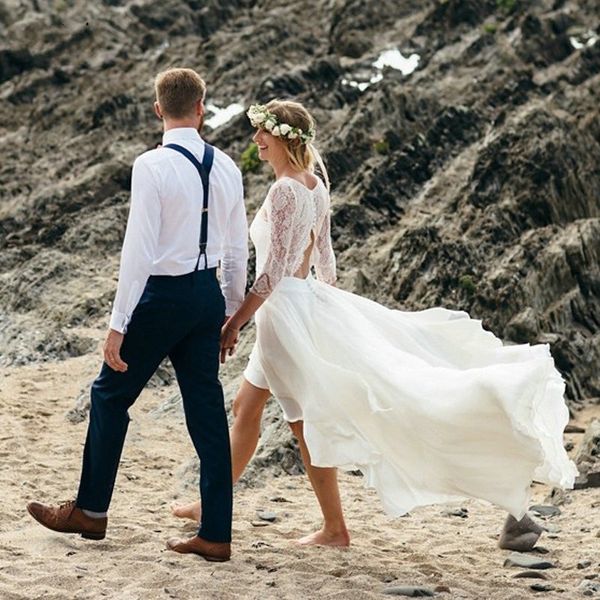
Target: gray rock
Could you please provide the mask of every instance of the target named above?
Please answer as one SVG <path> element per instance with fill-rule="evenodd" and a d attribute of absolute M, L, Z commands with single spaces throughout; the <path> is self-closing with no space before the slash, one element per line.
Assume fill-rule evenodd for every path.
<path fill-rule="evenodd" d="M 464 508 L 459 508 L 455 509 L 447 509 L 441 512 L 442 516 L 453 517 L 468 518 L 468 509 Z"/>
<path fill-rule="evenodd" d="M 561 510 L 556 506 L 542 505 L 534 505 L 529 508 L 530 512 L 531 510 L 536 516 L 547 517 L 553 517 L 561 514 Z"/>
<path fill-rule="evenodd" d="M 505 568 L 514 566 L 529 569 L 546 569 L 553 568 L 556 566 L 549 561 L 541 559 L 538 557 L 515 552 L 508 556 L 504 563 Z"/>
<path fill-rule="evenodd" d="M 256 514 L 257 514 L 258 518 L 262 520 L 263 521 L 271 522 L 271 523 L 276 521 L 277 519 L 277 514 L 271 511 L 258 510 Z"/>
<path fill-rule="evenodd" d="M 538 583 L 530 585 L 530 589 L 533 591 L 540 592 L 546 592 L 555 590 L 555 587 L 549 584 L 541 584 Z"/>
<path fill-rule="evenodd" d="M 577 589 L 585 596 L 593 596 L 598 593 L 600 593 L 600 583 L 585 579 L 580 582 Z"/>
<path fill-rule="evenodd" d="M 587 429 L 575 458 L 575 462 L 580 474 L 576 479 L 574 489 L 580 489 L 594 487 L 600 487 L 600 419 L 595 419 L 590 424 Z"/>
<path fill-rule="evenodd" d="M 547 496 L 544 501 L 544 502 L 552 504 L 554 506 L 561 506 L 568 503 L 572 501 L 567 491 L 560 488 L 553 488 Z"/>
<path fill-rule="evenodd" d="M 384 595 L 391 595 L 411 597 L 433 597 L 436 593 L 430 589 L 425 587 L 409 586 L 392 586 L 394 587 L 386 588 L 383 592 Z"/>
<path fill-rule="evenodd" d="M 592 561 L 588 560 L 582 560 L 577 563 L 577 569 L 585 569 L 591 566 L 592 565 Z"/>
<path fill-rule="evenodd" d="M 523 571 L 515 574 L 512 578 L 523 578 L 542 579 L 546 580 L 548 578 L 546 574 L 542 572 L 538 571 L 533 571 L 529 570 L 527 571 Z"/>

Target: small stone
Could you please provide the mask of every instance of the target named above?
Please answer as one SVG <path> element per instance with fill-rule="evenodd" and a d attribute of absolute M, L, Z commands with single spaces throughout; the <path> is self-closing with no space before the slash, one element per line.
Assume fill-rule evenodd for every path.
<path fill-rule="evenodd" d="M 590 567 L 592 563 L 590 560 L 582 560 L 577 563 L 577 569 L 584 569 Z"/>
<path fill-rule="evenodd" d="M 274 522 L 278 519 L 276 513 L 269 511 L 257 511 L 257 517 L 263 521 Z"/>
<path fill-rule="evenodd" d="M 591 573 L 584 576 L 584 579 L 591 580 L 597 579 L 598 575 L 597 573 Z"/>
<path fill-rule="evenodd" d="M 533 505 L 528 509 L 538 516 L 547 517 L 551 517 L 556 516 L 561 514 L 561 510 L 558 507 L 549 505 Z"/>
<path fill-rule="evenodd" d="M 564 433 L 585 433 L 585 428 L 575 425 L 569 424 L 564 428 Z"/>
<path fill-rule="evenodd" d="M 556 567 L 553 563 L 536 557 L 514 552 L 510 554 L 504 562 L 504 566 L 515 566 L 528 569 L 546 569 Z"/>
<path fill-rule="evenodd" d="M 252 547 L 255 548 L 272 547 L 272 545 L 263 541 L 256 541 L 252 543 Z"/>
<path fill-rule="evenodd" d="M 525 578 L 542 579 L 546 580 L 548 578 L 546 574 L 542 572 L 538 571 L 533 571 L 529 570 L 527 571 L 523 571 L 515 574 L 512 578 Z"/>
<path fill-rule="evenodd" d="M 541 592 L 553 591 L 555 589 L 552 585 L 546 584 L 535 583 L 535 584 L 530 585 L 530 589 L 534 591 Z"/>
<path fill-rule="evenodd" d="M 583 595 L 588 596 L 592 596 L 600 591 L 600 583 L 599 583 L 584 579 L 579 585 L 578 588 L 582 593 Z"/>
<path fill-rule="evenodd" d="M 569 441 L 564 444 L 564 448 L 566 452 L 569 452 L 574 449 L 575 446 L 574 443 Z"/>
<path fill-rule="evenodd" d="M 272 502 L 281 503 L 283 503 L 292 502 L 286 498 L 282 496 L 274 496 L 269 499 Z"/>
<path fill-rule="evenodd" d="M 251 521 L 251 525 L 254 527 L 265 527 L 269 525 L 269 522 L 265 521 Z"/>
<path fill-rule="evenodd" d="M 532 552 L 535 552 L 539 554 L 548 554 L 549 552 L 550 551 L 546 548 L 542 546 L 535 546 L 532 550 Z"/>
<path fill-rule="evenodd" d="M 468 518 L 468 509 L 464 508 L 459 508 L 457 509 L 448 509 L 441 512 L 442 516 L 453 517 Z"/>
<path fill-rule="evenodd" d="M 451 593 L 451 589 L 448 586 L 444 585 L 439 585 L 434 588 L 434 592 L 439 593 Z"/>
<path fill-rule="evenodd" d="M 392 595 L 412 597 L 432 597 L 435 595 L 434 591 L 428 588 L 423 587 L 409 586 L 393 586 L 395 587 L 386 588 L 383 592 L 384 595 Z"/>

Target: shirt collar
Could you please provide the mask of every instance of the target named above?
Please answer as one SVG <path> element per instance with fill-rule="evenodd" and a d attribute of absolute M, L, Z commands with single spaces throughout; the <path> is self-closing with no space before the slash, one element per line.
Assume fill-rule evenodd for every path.
<path fill-rule="evenodd" d="M 197 130 L 192 127 L 182 127 L 178 128 L 174 128 L 169 130 L 163 134 L 162 143 L 164 145 L 172 142 L 189 140 L 190 141 L 201 141 L 202 139 L 199 134 Z"/>

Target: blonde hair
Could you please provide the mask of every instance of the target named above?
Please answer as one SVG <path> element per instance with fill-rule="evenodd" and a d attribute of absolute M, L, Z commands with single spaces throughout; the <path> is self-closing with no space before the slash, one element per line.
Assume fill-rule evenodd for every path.
<path fill-rule="evenodd" d="M 205 99 L 206 85 L 203 79 L 194 70 L 187 68 L 172 68 L 157 74 L 155 82 L 156 99 L 164 116 L 175 119 L 180 119 L 193 115 L 197 101 Z"/>
<path fill-rule="evenodd" d="M 306 170 L 314 174 L 316 163 L 325 180 L 327 186 L 329 189 L 329 181 L 327 172 L 321 156 L 312 142 L 304 143 L 300 138 L 292 139 L 279 138 L 286 143 L 285 148 L 289 161 L 293 167 L 299 171 Z M 274 99 L 266 104 L 267 110 L 275 115 L 280 122 L 301 129 L 304 133 L 316 129 L 314 119 L 303 105 L 295 101 Z"/>

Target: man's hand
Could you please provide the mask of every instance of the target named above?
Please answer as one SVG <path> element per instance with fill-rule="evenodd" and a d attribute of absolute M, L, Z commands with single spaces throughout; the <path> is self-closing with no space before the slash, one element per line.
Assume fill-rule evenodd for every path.
<path fill-rule="evenodd" d="M 104 359 L 110 368 L 118 372 L 125 372 L 129 366 L 124 362 L 123 362 L 120 356 L 120 351 L 124 338 L 124 334 L 112 329 L 110 329 L 105 340 L 103 348 Z"/>
<path fill-rule="evenodd" d="M 235 347 L 238 341 L 239 335 L 239 330 L 231 325 L 231 320 L 227 320 L 221 331 L 221 345 L 220 360 L 222 364 L 224 364 L 227 356 L 232 356 L 235 350 Z"/>

